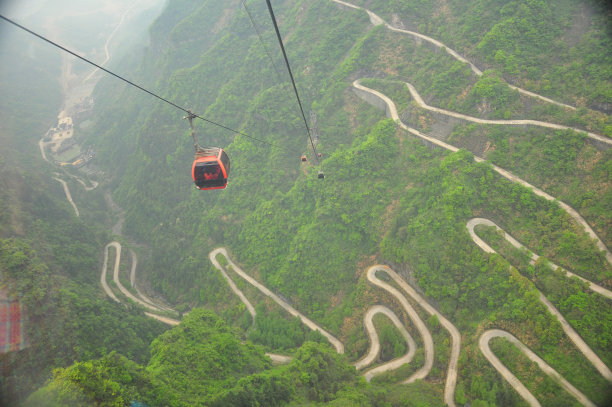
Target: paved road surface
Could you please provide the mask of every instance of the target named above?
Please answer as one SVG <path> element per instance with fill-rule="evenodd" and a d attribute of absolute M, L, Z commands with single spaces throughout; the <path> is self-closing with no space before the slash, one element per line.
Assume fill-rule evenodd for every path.
<path fill-rule="evenodd" d="M 364 317 L 364 324 L 370 340 L 370 347 L 369 351 L 364 357 L 354 364 L 356 369 L 360 370 L 368 366 L 374 362 L 380 353 L 380 341 L 373 322 L 373 317 L 377 314 L 382 314 L 387 316 L 393 323 L 404 338 L 408 346 L 407 353 L 404 355 L 367 371 L 364 375 L 367 381 L 370 381 L 374 376 L 387 371 L 394 370 L 412 361 L 416 350 L 416 343 L 394 312 L 388 308 L 382 305 L 375 305 L 368 309 Z"/>
<path fill-rule="evenodd" d="M 68 187 L 66 182 L 63 180 L 59 178 L 54 177 L 54 179 L 62 184 L 66 197 L 69 202 L 72 206 L 74 210 L 77 217 L 79 217 L 80 216 L 79 211 L 76 205 L 72 199 L 71 194 Z"/>
<path fill-rule="evenodd" d="M 538 290 L 540 300 L 553 315 L 557 318 L 561 325 L 563 330 L 574 343 L 575 345 L 599 372 L 603 377 L 612 383 L 612 372 L 586 343 L 551 302 Z M 466 226 L 470 235 L 476 244 L 484 251 L 490 253 L 495 253 L 497 252 L 484 242 L 474 231 L 474 226 L 479 225 L 493 226 L 500 230 L 504 231 L 490 220 L 481 218 L 474 218 L 467 222 Z M 504 232 L 509 242 L 517 247 L 525 247 L 509 235 Z M 599 287 L 599 291 L 609 291 L 585 279 L 581 279 L 592 285 Z"/>
<path fill-rule="evenodd" d="M 392 270 L 385 266 L 378 265 L 372 267 L 368 270 L 367 277 L 371 283 L 387 291 L 398 300 L 408 315 L 412 319 L 423 338 L 425 350 L 425 361 L 424 366 L 403 382 L 410 383 L 416 380 L 425 378 L 429 373 L 433 365 L 434 350 L 433 341 L 431 334 L 412 306 L 402 293 L 376 276 L 376 271 L 380 270 L 385 272 L 420 305 L 429 313 L 437 316 L 442 326 L 448 330 L 451 335 L 452 346 L 445 390 L 445 400 L 449 406 L 454 406 L 454 395 L 457 373 L 457 364 L 460 347 L 460 333 L 449 321 L 430 305 L 398 275 Z M 365 314 L 364 321 L 371 343 L 368 354 L 354 365 L 358 369 L 362 369 L 374 361 L 380 350 L 380 343 L 371 321 L 375 313 L 383 313 L 388 316 L 400 331 L 406 340 L 409 350 L 406 355 L 388 362 L 366 372 L 365 376 L 368 381 L 374 376 L 383 372 L 395 369 L 412 360 L 416 345 L 395 314 L 385 306 L 375 305 Z M 318 330 L 329 340 L 339 353 L 343 352 L 343 346 L 341 342 L 311 321 L 235 265 L 229 258 L 224 248 L 219 248 L 212 251 L 209 255 L 211 262 L 222 274 L 232 289 L 252 311 L 251 315 L 255 316 L 255 311 L 250 303 L 228 275 L 224 267 L 220 265 L 216 258 L 218 254 L 222 254 L 237 274 L 264 294 L 272 299 L 291 314 L 300 318 L 305 325 L 314 330 Z"/>
<path fill-rule="evenodd" d="M 216 260 L 217 254 L 222 254 L 227 260 L 233 271 L 254 287 L 261 291 L 265 296 L 269 297 L 286 311 L 295 317 L 298 317 L 302 322 L 306 326 L 314 331 L 319 331 L 332 345 L 338 353 L 344 353 L 344 345 L 331 334 L 309 319 L 303 314 L 294 308 L 275 294 L 246 273 L 239 267 L 234 264 L 229 257 L 225 248 L 221 247 L 212 251 L 209 256 L 216 268 L 220 269 L 220 264 Z"/>
<path fill-rule="evenodd" d="M 572 130 L 581 133 L 586 133 L 588 137 L 594 140 L 599 141 L 612 146 L 612 139 L 595 133 L 588 132 L 584 130 L 567 126 L 546 122 L 535 120 L 525 120 L 521 119 L 507 120 L 496 120 L 482 119 L 442 109 L 430 106 L 425 103 L 416 89 L 412 84 L 405 82 L 406 85 L 414 100 L 423 108 L 427 110 L 436 112 L 445 115 L 461 119 L 472 122 L 483 124 L 506 125 L 529 125 L 554 129 L 567 130 Z"/>
<path fill-rule="evenodd" d="M 372 266 L 368 271 L 368 278 L 373 284 L 377 284 L 372 279 L 376 278 L 375 272 L 381 270 L 387 273 L 396 283 L 403 290 L 427 312 L 431 315 L 436 315 L 440 323 L 449 333 L 451 337 L 451 350 L 445 386 L 444 399 L 446 404 L 452 407 L 455 406 L 454 398 L 458 369 L 458 361 L 461 345 L 461 335 L 457 328 L 446 318 L 432 306 L 394 271 L 387 266 Z M 427 353 L 427 345 L 425 349 Z"/>
<path fill-rule="evenodd" d="M 106 281 L 107 268 L 108 262 L 108 248 L 114 245 L 110 242 L 105 248 L 103 265 L 102 268 L 100 281 L 103 288 L 107 295 L 115 301 L 120 303 L 120 301 L 115 295 L 108 285 Z M 119 267 L 120 257 L 116 255 L 115 262 L 115 267 L 117 268 Z"/>
<path fill-rule="evenodd" d="M 158 306 L 154 304 L 149 303 L 135 296 L 128 290 L 124 287 L 119 278 L 119 262 L 121 257 L 122 245 L 118 242 L 114 241 L 108 244 L 107 247 L 111 246 L 115 247 L 116 251 L 116 260 L 113 275 L 113 280 L 123 295 L 131 300 L 136 303 L 152 311 L 161 312 L 165 310 Z"/>
<path fill-rule="evenodd" d="M 100 281 L 105 293 L 116 302 L 121 303 L 121 302 L 113 292 L 106 282 L 106 278 L 108 265 L 108 252 L 110 247 L 114 247 L 116 251 L 115 261 L 113 269 L 113 279 L 123 294 L 129 298 L 147 308 L 157 312 L 163 311 L 159 307 L 148 304 L 135 297 L 121 285 L 118 278 L 121 256 L 121 247 L 120 243 L 114 241 L 106 245 L 104 254 L 104 258 Z M 159 320 L 170 325 L 176 325 L 181 321 L 147 312 L 145 312 L 146 315 Z"/>
<path fill-rule="evenodd" d="M 524 246 L 510 235 L 508 234 L 496 224 L 488 219 L 480 218 L 473 218 L 468 221 L 466 226 L 471 237 L 476 244 L 484 251 L 488 253 L 495 253 L 497 252 L 493 249 L 476 234 L 473 228 L 478 225 L 491 226 L 495 227 L 499 231 L 503 232 L 506 240 L 511 243 L 514 247 L 527 250 Z M 562 268 L 568 277 L 575 277 L 588 284 L 591 290 L 607 298 L 612 299 L 612 291 L 571 272 Z M 534 264 L 538 260 L 540 256 L 531 252 L 531 264 Z M 550 267 L 555 270 L 561 267 L 549 261 Z"/>
<path fill-rule="evenodd" d="M 210 253 L 209 257 L 217 269 L 223 269 L 216 260 L 217 254 L 221 254 L 225 257 L 235 273 L 252 285 L 265 295 L 272 299 L 284 309 L 292 315 L 298 317 L 307 326 L 312 330 L 318 331 L 327 338 L 330 343 L 335 347 L 338 353 L 344 353 L 344 347 L 342 343 L 328 332 L 298 311 L 290 305 L 243 271 L 231 261 L 225 248 L 217 248 Z"/>
<path fill-rule="evenodd" d="M 531 189 L 533 193 L 550 201 L 554 201 L 581 225 L 582 225 L 588 235 L 595 240 L 599 249 L 605 252 L 606 258 L 612 265 L 612 254 L 593 230 L 580 214 L 568 205 L 557 199 L 531 184 L 506 170 L 493 164 L 490 164 L 492 169 L 510 181 L 520 184 L 525 187 Z M 362 92 L 373 95 L 384 102 L 386 106 L 388 116 L 398 123 L 401 128 L 433 144 L 444 148 L 450 151 L 455 152 L 459 150 L 458 148 L 421 132 L 404 124 L 400 119 L 395 105 L 393 101 L 385 95 L 380 92 L 361 85 L 359 80 L 353 81 L 353 87 L 358 90 L 358 95 L 363 97 Z M 483 158 L 474 155 L 475 162 L 485 162 Z"/>
<path fill-rule="evenodd" d="M 416 32 L 398 28 L 391 25 L 370 10 L 351 4 L 341 0 L 331 0 L 331 1 L 354 9 L 358 9 L 366 11 L 370 18 L 371 23 L 374 25 L 385 25 L 386 28 L 392 31 L 410 35 L 430 43 L 441 49 L 445 49 L 447 53 L 451 55 L 458 60 L 469 65 L 471 69 L 477 76 L 481 76 L 483 73 L 472 63 L 455 51 L 439 41 L 433 38 Z M 559 102 L 515 86 L 508 84 L 509 87 L 516 90 L 521 93 L 568 109 L 575 110 L 577 109 L 573 106 Z"/>
<path fill-rule="evenodd" d="M 217 261 L 216 256 L 221 252 L 216 250 L 209 253 L 209 260 L 213 263 L 214 267 L 218 269 L 230 287 L 230 288 L 240 299 L 244 304 L 247 310 L 250 314 L 252 318 L 252 325 L 255 322 L 256 312 L 254 307 L 239 288 L 236 285 L 226 272 L 223 266 Z M 222 253 L 229 262 L 229 259 L 226 252 Z"/>
<path fill-rule="evenodd" d="M 385 290 L 395 297 L 416 327 L 423 340 L 425 357 L 424 366 L 417 370 L 414 374 L 404 381 L 404 383 L 411 383 L 419 379 L 424 379 L 430 372 L 433 366 L 434 352 L 434 348 L 433 339 L 430 332 L 414 308 L 400 291 L 383 280 L 379 279 L 376 274 L 377 271 L 384 271 L 397 282 L 394 277 L 398 276 L 392 270 L 385 266 L 380 265 L 376 265 L 369 268 L 367 272 L 368 281 L 377 286 Z"/>
<path fill-rule="evenodd" d="M 549 365 L 509 332 L 496 329 L 492 329 L 484 332 L 479 341 L 479 347 L 483 354 L 495 368 L 522 397 L 533 407 L 539 407 L 540 403 L 518 379 L 518 378 L 511 373 L 492 352 L 489 346 L 489 341 L 493 338 L 498 337 L 502 337 L 510 341 L 522 351 L 530 360 L 534 362 L 548 375 L 554 378 L 571 394 L 582 404 L 586 406 L 595 407 L 595 405 L 583 394 L 568 382 Z"/>
<path fill-rule="evenodd" d="M 109 47 L 110 43 L 117 32 L 121 26 L 124 22 L 127 15 L 141 2 L 136 2 L 128 9 L 123 13 L 120 20 L 111 33 L 107 39 L 104 46 L 105 56 L 105 60 L 97 65 L 104 66 L 110 59 L 110 54 Z M 87 81 L 100 69 L 96 67 L 83 81 L 83 83 Z"/>

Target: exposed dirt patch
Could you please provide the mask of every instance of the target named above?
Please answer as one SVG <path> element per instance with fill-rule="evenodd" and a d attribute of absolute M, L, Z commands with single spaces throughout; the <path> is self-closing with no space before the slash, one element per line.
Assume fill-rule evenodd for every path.
<path fill-rule="evenodd" d="M 396 49 L 390 49 L 386 47 L 383 47 L 380 52 L 378 58 L 381 66 L 386 74 L 397 77 L 399 75 L 398 71 L 393 68 L 402 62 L 402 58 Z"/>
<path fill-rule="evenodd" d="M 344 298 L 344 290 L 340 290 L 337 294 L 331 297 L 330 302 L 332 308 L 334 308 L 342 302 Z"/>
<path fill-rule="evenodd" d="M 9 193 L 7 194 L 8 198 L 8 203 L 10 226 L 11 230 L 18 236 L 24 236 L 24 225 L 22 219 L 20 207 L 21 203 L 25 199 L 23 187 L 22 185 L 16 177 L 7 177 L 6 181 Z"/>
<path fill-rule="evenodd" d="M 594 14 L 594 10 L 587 4 L 582 3 L 577 6 L 577 10 L 572 19 L 572 26 L 563 36 L 563 40 L 570 47 L 576 46 L 580 42 L 582 38 L 590 29 L 592 21 L 592 17 Z"/>
<path fill-rule="evenodd" d="M 399 204 L 399 200 L 395 199 L 396 200 L 392 200 L 390 204 L 385 208 L 385 212 L 382 219 L 382 230 L 381 237 L 382 237 L 387 234 L 390 228 L 390 223 L 393 218 L 393 216 L 392 216 L 396 211 Z"/>
<path fill-rule="evenodd" d="M 471 86 L 467 87 L 466 87 L 458 97 L 457 95 L 457 101 L 459 101 L 460 102 L 465 100 L 471 89 Z"/>
<path fill-rule="evenodd" d="M 597 150 L 591 155 L 585 156 L 585 154 L 581 154 L 578 156 L 577 165 L 578 168 L 586 172 L 591 172 L 595 166 L 601 159 L 603 155 L 602 151 Z"/>
<path fill-rule="evenodd" d="M 234 7 L 230 9 L 229 8 L 224 10 L 224 14 L 223 15 L 217 22 L 211 30 L 215 34 L 220 32 L 221 30 L 227 26 L 231 18 L 234 14 L 236 7 Z M 237 4 L 237 1 L 232 2 Z"/>
<path fill-rule="evenodd" d="M 432 17 L 434 18 L 438 17 L 443 16 L 445 20 L 450 21 L 453 14 L 450 9 L 447 0 L 439 0 L 435 11 Z"/>
<path fill-rule="evenodd" d="M 361 100 L 352 92 L 345 92 L 344 105 L 344 111 L 348 113 L 350 125 L 351 133 L 355 132 L 358 126 L 358 120 L 357 107 Z"/>

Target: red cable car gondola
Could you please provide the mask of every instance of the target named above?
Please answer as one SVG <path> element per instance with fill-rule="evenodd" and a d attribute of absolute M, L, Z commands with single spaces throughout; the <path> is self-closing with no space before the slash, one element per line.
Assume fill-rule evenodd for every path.
<path fill-rule="evenodd" d="M 222 148 L 218 147 L 212 147 L 204 148 L 200 146 L 196 138 L 194 127 L 192 121 L 197 116 L 188 110 L 188 116 L 184 117 L 189 120 L 195 151 L 195 156 L 192 168 L 192 177 L 196 187 L 200 190 L 222 189 L 226 188 L 230 170 L 230 161 L 228 156 Z"/>
<path fill-rule="evenodd" d="M 222 148 L 215 147 L 213 148 L 201 148 L 196 154 L 192 168 L 192 174 L 193 180 L 197 188 L 201 190 L 218 189 L 224 189 L 227 185 L 227 181 L 230 170 L 230 164 L 229 157 Z"/>

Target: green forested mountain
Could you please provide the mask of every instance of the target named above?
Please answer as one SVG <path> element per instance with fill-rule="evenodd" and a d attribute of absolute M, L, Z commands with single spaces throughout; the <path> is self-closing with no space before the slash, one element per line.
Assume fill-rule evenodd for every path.
<path fill-rule="evenodd" d="M 96 165 L 105 172 L 98 190 L 77 192 L 86 214 L 74 219 L 61 193 L 29 185 L 41 197 L 23 209 L 22 222 L 33 232 L 20 234 L 3 210 L 2 274 L 14 292 L 27 292 L 40 320 L 50 306 L 62 311 L 58 320 L 70 328 L 39 330 L 46 337 L 36 341 L 42 352 L 65 329 L 69 349 L 38 362 L 46 371 L 16 392 L 26 405 L 210 405 L 461 406 L 528 405 L 484 355 L 482 339 L 495 328 L 512 334 L 596 405 L 605 405 L 611 398 L 612 330 L 612 266 L 606 252 L 576 219 L 583 218 L 604 246 L 612 246 L 612 118 L 611 10 L 604 1 L 500 0 L 464 1 L 292 0 L 272 2 L 306 113 L 316 112 L 322 165 L 317 167 L 264 2 L 248 0 L 249 17 L 241 1 L 171 0 L 150 29 L 150 44 L 123 62 L 126 76 L 158 94 L 209 119 L 244 133 L 239 135 L 200 120 L 194 121 L 201 144 L 225 147 L 231 158 L 231 177 L 226 191 L 195 191 L 190 177 L 193 149 L 184 113 L 110 77 L 101 80 L 93 95 L 96 102 L 91 125 L 80 132 L 81 142 L 96 149 Z M 103 296 L 98 279 L 102 250 L 113 239 L 107 231 L 111 216 L 101 204 L 105 191 L 125 210 L 124 234 L 144 247 L 138 267 L 150 294 L 163 297 L 175 309 L 189 312 L 178 326 L 166 331 L 132 303 L 127 309 Z M 575 405 L 578 401 L 507 339 L 495 337 L 485 344 L 543 405 Z M 416 345 L 412 362 L 365 380 L 362 373 L 408 353 L 412 345 L 386 315 L 373 318 L 382 351 L 367 368 L 358 371 L 352 366 L 367 355 L 371 343 L 363 322 L 372 306 L 381 304 L 393 310 Z M 239 275 L 229 259 L 274 294 L 338 339 L 345 349 L 341 355 L 323 337 L 289 315 L 277 300 Z M 367 270 L 378 263 L 388 265 L 417 293 L 406 301 L 423 322 L 420 328 L 395 292 L 407 292 L 391 273 L 374 273 L 380 284 L 371 279 Z M 490 246 L 490 254 L 479 247 L 466 226 L 474 217 L 491 220 L 529 250 L 516 249 L 493 227 L 476 226 L 473 232 Z M 255 307 L 255 317 L 209 259 L 210 251 L 225 246 L 231 259 L 218 256 L 231 279 Z M 387 118 L 374 91 L 384 94 L 395 103 L 401 123 Z M 287 364 L 273 365 L 263 352 L 283 353 L 293 358 Z M 603 288 L 596 293 L 586 282 L 549 267 L 547 260 Z M 15 191 L 7 188 L 0 203 L 14 211 Z M 30 357 L 13 365 L 18 378 L 34 363 Z M 456 387 L 450 383 L 450 366 L 457 362 Z M 446 321 L 460 333 L 457 355 L 453 351 L 456 340 Z M 564 319 L 583 342 L 577 343 L 562 323 Z M 602 365 L 590 361 L 583 349 L 590 348 Z M 103 341 L 90 333 L 102 329 L 108 332 Z M 436 146 L 438 141 L 458 148 L 457 152 Z M 356 90 L 355 80 L 372 91 Z M 420 295 L 431 308 L 417 304 Z M 542 257 L 530 264 L 531 253 Z"/>

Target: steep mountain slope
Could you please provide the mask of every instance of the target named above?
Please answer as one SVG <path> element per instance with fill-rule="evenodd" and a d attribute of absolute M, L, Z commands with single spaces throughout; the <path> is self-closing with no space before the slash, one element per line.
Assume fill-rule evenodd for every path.
<path fill-rule="evenodd" d="M 326 179 L 318 180 L 313 160 L 301 165 L 299 155 L 308 150 L 304 127 L 286 75 L 278 75 L 263 47 L 267 48 L 277 67 L 282 67 L 263 3 L 249 1 L 256 24 L 263 28 L 262 45 L 239 2 L 172 1 L 151 29 L 151 41 L 135 74 L 139 82 L 181 105 L 251 136 L 237 135 L 199 121 L 196 128 L 204 144 L 226 146 L 233 163 L 228 190 L 204 193 L 194 190 L 189 177 L 192 149 L 183 113 L 108 79 L 96 90 L 96 122 L 86 134 L 108 174 L 114 198 L 126 211 L 126 233 L 151 247 L 151 257 L 144 262 L 151 289 L 184 306 L 202 305 L 215 310 L 235 328 L 237 337 L 265 338 L 276 329 L 262 321 L 278 320 L 279 307 L 245 284 L 240 286 L 265 316 L 250 329 L 250 315 L 207 259 L 212 248 L 224 245 L 243 269 L 343 342 L 347 359 L 334 359 L 325 347 L 308 343 L 294 353 L 297 361 L 286 369 L 300 373 L 300 390 L 274 401 L 293 404 L 363 401 L 363 405 L 403 405 L 402 396 L 415 391 L 430 404 L 443 400 L 452 339 L 434 315 L 418 308 L 434 344 L 433 366 L 422 382 L 399 384 L 423 366 L 425 343 L 393 296 L 369 283 L 365 271 L 376 263 L 388 263 L 462 333 L 457 385 L 450 398 L 459 405 L 519 405 L 524 401 L 487 361 L 477 346 L 482 333 L 494 327 L 511 332 L 596 404 L 605 404 L 611 384 L 592 366 L 541 301 L 536 286 L 555 304 L 605 363 L 610 363 L 612 305 L 582 284 L 548 270 L 545 264 L 526 265 L 520 254 L 485 254 L 472 241 L 465 224 L 474 217 L 488 217 L 530 249 L 583 277 L 611 289 L 612 266 L 571 214 L 556 203 L 503 176 L 491 164 L 474 159 L 480 156 L 575 207 L 609 247 L 611 242 L 610 149 L 579 132 L 536 127 L 474 124 L 425 109 L 410 92 L 407 82 L 432 106 L 483 119 L 536 119 L 610 136 L 611 120 L 605 105 L 610 102 L 609 44 L 607 7 L 597 2 L 503 1 L 458 2 L 368 1 L 288 0 L 274 5 L 305 108 L 316 112 Z M 397 312 L 418 346 L 414 362 L 375 378 L 369 385 L 355 379 L 347 364 L 367 354 L 368 340 L 361 321 L 370 306 L 382 302 Z M 187 405 L 194 399 L 208 405 L 249 393 L 260 380 L 268 384 L 262 398 L 285 388 L 277 370 L 262 366 L 240 373 L 239 388 L 224 387 L 219 396 L 206 397 L 205 385 L 188 389 L 191 399 L 174 399 L 174 405 Z M 517 364 L 507 342 L 493 343 L 493 348 L 543 404 L 571 405 L 570 394 L 549 390 L 551 385 L 524 359 Z M 354 80 L 371 78 L 363 83 L 393 99 L 409 132 L 384 117 L 379 98 L 354 90 Z M 193 381 L 197 375 L 177 365 L 151 368 L 154 387 L 171 389 L 176 371 Z M 388 322 L 378 322 L 385 330 L 382 362 L 400 350 L 401 335 Z M 165 340 L 179 344 L 192 320 L 155 340 L 153 351 Z M 420 132 L 465 149 L 450 153 L 412 135 Z M 333 390 L 322 389 L 321 372 L 309 375 L 308 367 L 337 366 L 327 383 Z M 579 108 L 564 107 L 509 87 L 508 83 Z M 59 372 L 49 391 L 70 373 Z M 443 46 L 413 33 L 430 35 L 447 45 Z M 475 62 L 475 66 L 461 61 L 450 49 Z M 588 13 L 593 4 L 604 14 Z M 246 350 L 231 338 L 233 349 Z M 220 377 L 234 373 L 221 368 Z"/>
<path fill-rule="evenodd" d="M 62 89 L 58 80 L 61 65 L 59 52 L 3 23 L 0 29 L 0 92 L 2 96 L 0 105 L 0 292 L 20 304 L 26 348 L 20 351 L 1 354 L 0 405 L 16 405 L 48 380 L 53 368 L 69 366 L 74 361 L 104 356 L 108 351 L 121 349 L 122 353 L 139 362 L 148 360 L 148 346 L 153 339 L 165 330 L 164 326 L 144 316 L 142 311 L 110 303 L 100 294 L 98 274 L 100 255 L 99 247 L 109 239 L 104 224 L 109 218 L 97 202 L 103 202 L 102 193 L 94 192 L 88 195 L 94 202 L 80 201 L 84 194 L 80 184 L 66 178 L 85 220 L 76 217 L 60 183 L 54 179 L 65 175 L 60 169 L 41 159 L 41 151 L 38 144 L 49 128 L 57 123 L 57 114 L 61 108 Z"/>

